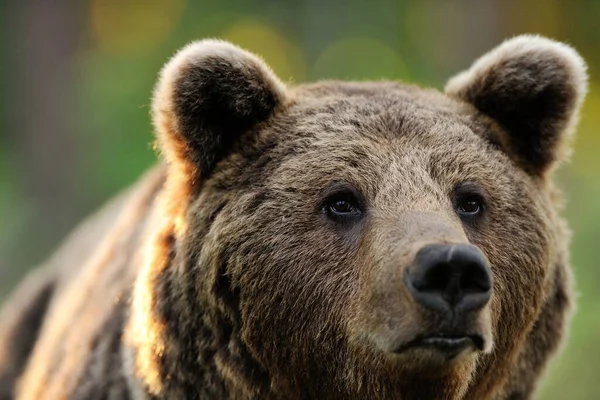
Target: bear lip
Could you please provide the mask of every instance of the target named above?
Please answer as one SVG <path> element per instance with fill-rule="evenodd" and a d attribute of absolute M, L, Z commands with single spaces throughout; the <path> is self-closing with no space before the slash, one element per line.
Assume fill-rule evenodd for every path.
<path fill-rule="evenodd" d="M 450 356 L 454 356 L 457 355 L 465 349 L 472 348 L 480 351 L 484 349 L 484 340 L 482 336 L 478 335 L 452 335 L 436 334 L 438 335 L 420 336 L 401 346 L 393 352 L 398 354 L 410 349 L 419 348 L 428 348 L 446 353 Z"/>

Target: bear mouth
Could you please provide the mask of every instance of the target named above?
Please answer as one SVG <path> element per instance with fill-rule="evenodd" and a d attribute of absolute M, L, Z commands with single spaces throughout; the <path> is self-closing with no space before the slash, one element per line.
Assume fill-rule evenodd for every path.
<path fill-rule="evenodd" d="M 449 335 L 437 334 L 439 335 L 420 336 L 401 346 L 393 352 L 398 354 L 413 349 L 428 349 L 443 353 L 449 358 L 451 358 L 461 353 L 466 349 L 470 349 L 482 351 L 485 345 L 483 337 L 479 335 Z"/>

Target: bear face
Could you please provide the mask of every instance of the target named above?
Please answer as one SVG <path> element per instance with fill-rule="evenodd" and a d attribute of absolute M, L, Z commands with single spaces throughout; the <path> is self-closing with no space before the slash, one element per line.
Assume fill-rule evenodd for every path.
<path fill-rule="evenodd" d="M 586 88 L 585 64 L 571 48 L 543 38 L 526 36 L 507 41 L 449 82 L 445 93 L 391 82 L 324 82 L 287 89 L 259 58 L 227 43 L 208 39 L 184 48 L 164 69 L 155 92 L 153 114 L 160 149 L 168 165 L 167 182 L 161 196 L 162 226 L 156 229 L 134 290 L 125 340 L 131 345 L 134 369 L 143 389 L 157 395 L 186 396 L 201 393 L 232 397 L 309 398 L 473 398 L 531 394 L 540 371 L 559 343 L 570 302 L 565 227 L 558 215 L 556 193 L 550 173 L 564 158 Z"/>

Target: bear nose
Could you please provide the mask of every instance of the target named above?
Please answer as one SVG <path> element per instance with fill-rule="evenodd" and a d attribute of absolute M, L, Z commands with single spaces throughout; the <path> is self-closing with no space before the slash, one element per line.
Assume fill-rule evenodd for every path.
<path fill-rule="evenodd" d="M 475 311 L 485 306 L 491 297 L 492 283 L 491 272 L 486 257 L 476 246 L 468 244 L 430 244 L 419 250 L 414 260 L 414 265 L 408 269 L 405 278 L 405 282 L 415 300 L 424 307 L 438 311 Z"/>

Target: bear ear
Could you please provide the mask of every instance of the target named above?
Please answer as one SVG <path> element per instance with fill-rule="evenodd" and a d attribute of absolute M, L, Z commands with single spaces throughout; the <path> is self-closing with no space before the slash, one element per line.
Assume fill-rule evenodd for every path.
<path fill-rule="evenodd" d="M 565 150 L 578 119 L 579 110 L 587 89 L 586 64 L 576 51 L 567 45 L 538 36 L 524 35 L 508 40 L 480 58 L 467 70 L 450 79 L 445 88 L 447 94 L 472 104 L 481 112 L 494 119 L 506 132 L 498 140 L 512 158 L 531 175 L 542 175 L 565 156 Z"/>
<path fill-rule="evenodd" d="M 237 138 L 256 124 L 267 119 L 285 100 L 286 88 L 260 58 L 227 42 L 209 39 L 191 43 L 178 52 L 163 68 L 154 93 L 152 111 L 159 148 L 169 164 L 181 167 L 190 180 L 203 179 L 207 177 L 217 162 L 225 156 Z"/>

